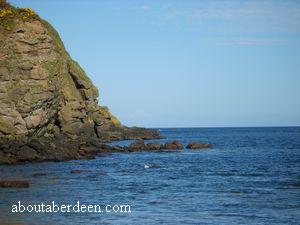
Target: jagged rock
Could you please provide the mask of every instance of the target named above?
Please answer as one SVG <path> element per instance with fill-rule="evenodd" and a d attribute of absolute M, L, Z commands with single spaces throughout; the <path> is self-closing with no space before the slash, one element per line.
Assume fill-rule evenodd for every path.
<path fill-rule="evenodd" d="M 186 147 L 188 149 L 201 149 L 208 148 L 212 148 L 212 145 L 208 143 L 194 142 L 189 143 Z"/>
<path fill-rule="evenodd" d="M 176 150 L 180 150 L 184 148 L 182 144 L 183 143 L 181 143 L 178 141 L 171 141 L 173 142 L 168 142 L 164 144 L 163 149 Z"/>
<path fill-rule="evenodd" d="M 6 154 L 0 153 L 0 163 L 17 163 L 18 161 L 63 160 L 91 156 L 86 148 L 79 149 L 80 144 L 74 142 L 84 139 L 103 141 L 107 141 L 127 139 L 150 139 L 159 138 L 158 131 L 139 128 L 129 128 L 124 126 L 110 113 L 108 108 L 98 105 L 98 91 L 79 64 L 73 60 L 67 52 L 58 34 L 52 26 L 33 12 L 13 7 L 4 0 L 0 0 L 0 9 L 4 12 L 10 10 L 10 13 L 2 15 L 0 19 L 0 151 L 7 150 L 4 146 L 8 142 L 8 146 L 15 146 L 14 140 L 22 140 L 26 145 L 30 144 L 32 139 L 41 138 L 38 150 L 35 154 L 30 148 L 25 148 L 18 154 L 16 150 Z M 65 143 L 69 143 L 68 149 L 75 148 L 71 150 L 65 150 Z M 51 148 L 51 143 L 57 147 Z M 44 139 L 46 137 L 51 140 Z"/>

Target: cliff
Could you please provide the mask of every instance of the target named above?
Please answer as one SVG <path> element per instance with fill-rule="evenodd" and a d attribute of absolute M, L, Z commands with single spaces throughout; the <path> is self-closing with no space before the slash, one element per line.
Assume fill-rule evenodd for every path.
<path fill-rule="evenodd" d="M 80 158 L 79 149 L 83 150 L 82 143 L 89 147 L 92 143 L 126 139 L 150 139 L 158 137 L 158 131 L 139 128 L 129 128 L 124 126 L 109 112 L 108 108 L 98 104 L 98 91 L 79 64 L 73 60 L 65 49 L 64 45 L 55 29 L 47 22 L 40 18 L 35 12 L 28 8 L 20 9 L 11 6 L 5 0 L 0 0 L 0 163 L 12 163 L 21 161 L 42 160 L 53 160 Z M 32 142 L 36 143 L 34 148 Z M 72 148 L 67 150 L 64 148 Z"/>

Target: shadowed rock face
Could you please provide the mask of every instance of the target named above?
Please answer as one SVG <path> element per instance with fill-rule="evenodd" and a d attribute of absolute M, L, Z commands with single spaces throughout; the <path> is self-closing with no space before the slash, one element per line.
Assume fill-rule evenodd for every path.
<path fill-rule="evenodd" d="M 49 23 L 41 19 L 30 9 L 16 9 L 4 1 L 0 0 L 0 126 L 0 142 L 5 142 L 13 140 L 43 137 L 53 138 L 60 136 L 72 139 L 76 139 L 84 137 L 97 138 L 102 141 L 139 138 L 144 139 L 159 137 L 156 131 L 137 128 L 132 129 L 123 126 L 109 111 L 107 107 L 98 105 L 98 91 L 78 63 L 71 59 L 64 46 L 58 34 Z"/>

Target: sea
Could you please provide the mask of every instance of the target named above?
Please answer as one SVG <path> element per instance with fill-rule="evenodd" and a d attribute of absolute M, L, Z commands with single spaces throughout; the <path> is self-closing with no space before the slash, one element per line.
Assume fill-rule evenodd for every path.
<path fill-rule="evenodd" d="M 300 224 L 300 127 L 270 127 L 266 128 L 177 128 L 159 129 L 161 134 L 167 138 L 158 141 L 162 143 L 172 140 L 179 140 L 185 145 L 192 141 L 201 141 L 213 144 L 214 149 L 151 152 L 113 153 L 104 155 L 92 160 L 77 160 L 66 162 L 52 162 L 32 163 L 9 166 L 4 165 L 0 166 L 0 179 L 10 179 L 27 180 L 31 183 L 29 188 L 21 189 L 0 189 L 0 224 L 125 224 L 135 225 L 148 224 L 179 224 L 210 224 L 215 225 L 224 224 L 228 225 L 243 224 L 274 224 L 291 225 Z M 103 211 L 85 212 L 12 212 L 13 206 L 18 204 L 26 206 L 43 204 L 70 205 L 99 205 Z M 112 144 L 127 145 L 131 141 L 112 142 Z M 72 170 L 86 170 L 82 173 L 71 173 Z M 130 206 L 127 210 L 120 212 L 123 206 Z"/>

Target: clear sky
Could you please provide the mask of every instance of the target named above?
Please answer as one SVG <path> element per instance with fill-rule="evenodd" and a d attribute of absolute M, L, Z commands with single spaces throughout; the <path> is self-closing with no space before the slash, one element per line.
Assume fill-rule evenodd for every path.
<path fill-rule="evenodd" d="M 300 125 L 300 1 L 275 0 L 271 1 L 222 1 L 164 0 L 158 1 L 106 0 L 9 0 L 15 5 L 21 7 L 27 6 L 33 9 L 42 17 L 50 22 L 58 31 L 72 57 L 77 60 L 100 90 L 100 104 L 107 105 L 116 116 L 126 125 L 135 125 L 151 127 L 190 127 L 233 126 L 287 126 Z"/>

